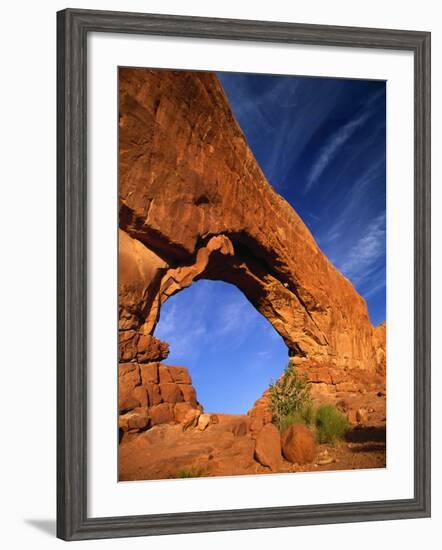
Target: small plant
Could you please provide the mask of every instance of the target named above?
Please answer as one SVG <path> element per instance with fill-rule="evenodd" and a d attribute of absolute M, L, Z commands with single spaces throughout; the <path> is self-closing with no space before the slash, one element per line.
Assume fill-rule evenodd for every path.
<path fill-rule="evenodd" d="M 195 467 L 191 467 L 190 469 L 183 469 L 178 471 L 176 475 L 176 478 L 182 478 L 182 479 L 186 478 L 190 478 L 203 477 L 204 475 L 203 471 L 202 470 Z"/>
<path fill-rule="evenodd" d="M 319 443 L 330 443 L 334 444 L 339 439 L 343 438 L 349 429 L 349 424 L 347 418 L 333 405 L 327 404 L 329 405 L 321 405 L 316 412 L 315 422 L 317 438 Z"/>
<path fill-rule="evenodd" d="M 300 376 L 296 371 L 295 367 L 290 361 L 282 376 L 277 382 L 270 384 L 269 389 L 273 419 L 281 431 L 293 424 L 298 420 L 302 423 L 307 424 L 312 423 L 313 419 L 313 408 L 310 393 L 310 387 L 307 375 Z"/>
<path fill-rule="evenodd" d="M 291 426 L 297 424 L 303 424 L 311 428 L 314 424 L 315 419 L 315 415 L 313 405 L 310 401 L 303 409 L 292 414 L 284 417 L 280 420 L 279 424 L 279 428 L 282 434 L 286 430 Z"/>

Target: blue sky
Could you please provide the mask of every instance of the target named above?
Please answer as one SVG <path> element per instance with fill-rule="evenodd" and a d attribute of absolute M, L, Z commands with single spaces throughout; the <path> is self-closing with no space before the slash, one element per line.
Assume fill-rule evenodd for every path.
<path fill-rule="evenodd" d="M 233 111 L 260 166 L 270 183 L 294 208 L 306 223 L 321 248 L 338 269 L 350 280 L 367 302 L 372 323 L 377 324 L 385 320 L 385 273 L 386 257 L 385 238 L 386 208 L 385 181 L 386 151 L 385 82 L 372 81 L 244 74 L 238 73 L 217 73 Z M 208 411 L 245 412 L 273 379 L 279 376 L 287 361 L 287 351 L 281 339 L 235 287 L 220 282 L 200 281 L 172 298 L 164 304 L 155 334 L 171 343 L 171 353 L 167 362 L 189 366 L 200 400 Z M 208 367 L 212 370 L 210 377 L 205 376 Z"/>
<path fill-rule="evenodd" d="M 279 377 L 288 361 L 287 348 L 279 335 L 262 315 L 256 311 L 241 292 L 233 285 L 219 281 L 200 280 L 194 283 L 165 302 L 161 309 L 161 317 L 155 332 L 156 336 L 168 342 L 170 346 L 170 354 L 165 363 L 186 366 L 189 370 L 199 399 L 207 412 L 245 413 L 268 386 L 270 381 Z"/>
<path fill-rule="evenodd" d="M 294 208 L 306 223 L 323 251 L 339 270 L 347 276 L 367 302 L 372 322 L 378 324 L 385 320 L 385 217 L 386 205 L 385 182 L 386 150 L 385 81 L 376 81 L 220 73 L 218 76 L 227 94 L 232 109 L 258 162 L 270 183 Z"/>

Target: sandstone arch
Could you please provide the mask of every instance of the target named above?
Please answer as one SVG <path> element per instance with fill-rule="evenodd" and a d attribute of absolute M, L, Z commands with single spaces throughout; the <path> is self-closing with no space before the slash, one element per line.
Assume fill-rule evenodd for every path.
<path fill-rule="evenodd" d="M 277 330 L 299 362 L 373 371 L 377 369 L 379 338 L 369 319 L 366 303 L 345 277 L 337 271 L 321 251 L 308 229 L 290 205 L 274 191 L 261 172 L 231 111 L 222 89 L 214 74 L 135 69 L 120 69 L 120 278 L 119 282 L 120 334 L 120 361 L 135 361 L 143 352 L 143 342 L 150 342 L 162 303 L 175 293 L 200 278 L 219 279 L 236 285 Z"/>

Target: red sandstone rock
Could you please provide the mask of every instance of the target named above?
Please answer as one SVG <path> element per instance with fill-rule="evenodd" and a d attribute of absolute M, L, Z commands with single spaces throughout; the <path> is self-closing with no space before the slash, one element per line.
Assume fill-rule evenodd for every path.
<path fill-rule="evenodd" d="M 186 414 L 183 420 L 182 425 L 183 431 L 186 431 L 188 429 L 196 426 L 198 422 L 199 417 L 201 413 L 201 411 L 195 408 L 191 408 Z"/>
<path fill-rule="evenodd" d="M 132 238 L 125 231 L 119 231 L 119 327 L 120 331 L 139 328 L 139 314 L 147 308 L 151 310 L 155 307 L 155 296 L 160 280 L 162 272 L 167 269 L 167 265 L 163 260 L 137 240 Z"/>
<path fill-rule="evenodd" d="M 262 418 L 263 417 L 255 416 L 250 418 L 250 430 L 252 434 L 256 436 L 262 429 L 263 428 L 265 424 Z"/>
<path fill-rule="evenodd" d="M 263 466 L 269 467 L 272 471 L 276 471 L 280 468 L 282 456 L 281 455 L 281 436 L 278 429 L 271 423 L 265 425 L 256 438 L 255 457 Z"/>
<path fill-rule="evenodd" d="M 211 418 L 210 414 L 201 414 L 198 419 L 198 423 L 197 426 L 200 431 L 204 431 L 210 424 L 211 422 Z"/>
<path fill-rule="evenodd" d="M 138 364 L 134 363 L 120 363 L 119 368 L 119 377 L 120 389 L 124 391 L 131 390 L 137 385 L 140 384 L 140 373 Z"/>
<path fill-rule="evenodd" d="M 174 421 L 174 417 L 173 408 L 171 404 L 167 403 L 162 403 L 149 408 L 149 412 L 153 425 L 169 423 Z"/>
<path fill-rule="evenodd" d="M 180 389 L 183 395 L 184 401 L 191 403 L 194 405 L 197 405 L 196 392 L 193 386 L 184 385 L 180 385 Z"/>
<path fill-rule="evenodd" d="M 358 422 L 356 412 L 355 410 L 350 410 L 347 412 L 347 416 L 348 422 L 352 425 L 356 425 Z"/>
<path fill-rule="evenodd" d="M 148 383 L 144 385 L 147 391 L 149 402 L 151 406 L 160 404 L 162 401 L 160 390 L 158 385 Z"/>
<path fill-rule="evenodd" d="M 125 363 L 123 362 L 130 361 L 136 359 L 137 353 L 137 348 L 138 332 L 131 330 L 124 331 L 119 331 L 119 361 Z"/>
<path fill-rule="evenodd" d="M 158 367 L 158 363 L 149 363 L 140 365 L 140 372 L 141 376 L 142 384 L 146 385 L 149 384 L 156 384 L 159 382 Z"/>
<path fill-rule="evenodd" d="M 385 389 L 385 323 L 375 328 L 370 323 L 365 302 L 322 253 L 305 225 L 290 205 L 275 192 L 260 170 L 231 112 L 223 91 L 214 74 L 134 69 L 122 69 L 120 88 L 120 164 L 119 299 L 119 361 L 133 366 L 120 368 L 119 402 L 125 411 L 140 405 L 144 393 L 137 387 L 142 383 L 157 420 L 173 418 L 181 405 L 197 406 L 196 394 L 186 368 L 161 365 L 157 374 L 152 364 L 167 357 L 167 348 L 153 334 L 163 302 L 199 278 L 219 279 L 235 284 L 272 324 L 294 354 L 294 363 L 308 372 L 314 397 L 332 400 L 360 391 Z M 272 418 L 266 396 L 249 414 L 244 428 L 255 436 Z M 172 408 L 162 401 L 158 385 L 178 383 L 185 403 L 178 403 Z M 362 401 L 370 403 L 370 396 L 361 394 L 348 411 L 360 409 Z M 374 416 L 385 418 L 385 398 L 382 401 Z M 236 432 L 242 433 L 244 425 L 234 423 Z M 139 372 L 137 363 L 145 363 Z M 177 414 L 181 419 L 184 408 Z"/>
<path fill-rule="evenodd" d="M 165 342 L 163 342 L 157 338 L 151 335 L 141 334 L 139 337 L 137 344 L 137 359 L 139 363 L 147 362 L 160 361 L 167 358 L 169 351 L 169 345 Z"/>
<path fill-rule="evenodd" d="M 335 369 L 330 369 L 330 374 L 332 381 L 333 384 L 338 384 L 344 381 L 346 377 L 346 375 L 345 371 L 334 368 Z"/>
<path fill-rule="evenodd" d="M 227 417 L 231 417 L 224 423 L 224 427 L 226 431 L 230 431 L 233 435 L 239 437 L 247 435 L 249 431 L 249 418 L 244 416 L 244 417 L 233 415 L 224 415 Z"/>
<path fill-rule="evenodd" d="M 174 383 L 160 383 L 160 390 L 161 396 L 164 402 L 171 403 L 175 404 L 175 403 L 183 401 L 183 396 L 179 386 Z"/>
<path fill-rule="evenodd" d="M 192 429 L 183 431 L 182 426 L 170 424 L 155 427 L 129 438 L 125 438 L 119 448 L 120 480 L 151 479 L 177 478 L 182 470 L 204 475 L 228 476 L 242 474 L 264 473 L 269 470 L 263 467 L 253 459 L 255 442 L 249 437 L 235 437 L 230 433 L 218 429 L 218 425 L 214 425 L 202 432 Z"/>
<path fill-rule="evenodd" d="M 188 412 L 192 410 L 195 410 L 192 404 L 191 404 L 187 402 L 179 402 L 175 404 L 174 409 L 174 416 L 176 421 L 180 423 L 184 422 L 185 419 Z"/>
<path fill-rule="evenodd" d="M 336 385 L 336 391 L 345 392 L 355 392 L 357 391 L 357 387 L 355 383 L 353 382 L 347 381 Z"/>
<path fill-rule="evenodd" d="M 316 453 L 316 444 L 315 439 L 311 431 L 305 426 L 301 424 L 296 424 L 289 427 L 282 435 L 282 453 L 287 460 L 293 463 L 303 464 L 311 462 L 314 460 Z"/>
<path fill-rule="evenodd" d="M 268 392 L 265 392 L 254 404 L 254 405 L 247 414 L 250 416 L 250 429 L 251 433 L 255 435 L 259 433 L 265 425 L 272 422 L 273 418 L 273 414 L 271 409 L 269 397 Z"/>
<path fill-rule="evenodd" d="M 350 405 L 348 400 L 346 399 L 341 399 L 336 402 L 336 406 L 339 411 L 343 413 L 345 413 L 350 409 Z"/>
<path fill-rule="evenodd" d="M 347 279 L 340 274 L 322 253 L 308 229 L 290 205 L 275 192 L 259 168 L 233 115 L 221 86 L 213 73 L 181 72 L 129 68 L 120 70 L 120 227 L 126 236 L 120 266 L 133 271 L 139 258 L 145 269 L 136 271 L 137 287 L 128 289 L 129 273 L 124 274 L 120 293 L 126 320 L 144 319 L 143 334 L 152 334 L 161 304 L 174 293 L 191 284 L 196 277 L 220 278 L 237 286 L 272 324 L 295 353 L 322 362 L 331 362 L 338 365 L 375 370 L 377 361 L 373 332 L 365 303 Z"/>
<path fill-rule="evenodd" d="M 147 408 L 149 405 L 149 401 L 147 392 L 145 387 L 141 386 L 136 386 L 132 391 L 132 392 L 131 396 L 138 401 L 139 405 L 138 406 Z"/>
<path fill-rule="evenodd" d="M 172 378 L 173 382 L 180 384 L 187 384 L 191 385 L 192 381 L 187 368 L 179 366 L 172 366 L 168 365 L 168 370 Z"/>
<path fill-rule="evenodd" d="M 368 417 L 369 419 L 368 412 L 366 409 L 361 408 L 356 411 L 356 418 L 358 423 L 364 425 L 368 423 Z"/>
<path fill-rule="evenodd" d="M 143 428 L 147 427 L 149 420 L 147 409 L 144 407 L 139 407 L 119 417 L 119 427 L 124 431 L 138 431 Z"/>
<path fill-rule="evenodd" d="M 159 380 L 161 384 L 168 383 L 172 383 L 173 379 L 169 371 L 168 366 L 161 364 L 159 364 Z"/>
<path fill-rule="evenodd" d="M 200 431 L 203 431 L 208 427 L 213 424 L 218 424 L 219 420 L 218 415 L 209 413 L 200 414 L 200 415 L 198 419 L 198 424 L 197 426 Z"/>
<path fill-rule="evenodd" d="M 120 390 L 119 397 L 118 406 L 120 414 L 128 412 L 140 406 L 140 404 L 139 400 L 132 396 L 131 394 L 127 395 L 121 393 L 121 391 Z"/>
<path fill-rule="evenodd" d="M 378 373 L 385 377 L 386 369 L 386 325 L 385 321 L 374 328 L 373 335 L 374 333 L 374 344 L 376 351 L 376 355 L 377 369 Z"/>

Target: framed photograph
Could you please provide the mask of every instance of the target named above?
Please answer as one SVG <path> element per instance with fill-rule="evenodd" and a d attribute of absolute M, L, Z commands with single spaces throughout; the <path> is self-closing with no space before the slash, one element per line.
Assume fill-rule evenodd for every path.
<path fill-rule="evenodd" d="M 57 533 L 61 539 L 72 540 L 425 517 L 430 516 L 430 33 L 424 32 L 66 9 L 57 15 L 58 233 Z"/>

